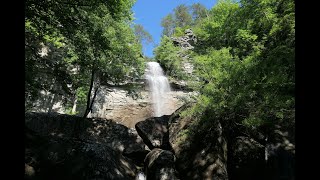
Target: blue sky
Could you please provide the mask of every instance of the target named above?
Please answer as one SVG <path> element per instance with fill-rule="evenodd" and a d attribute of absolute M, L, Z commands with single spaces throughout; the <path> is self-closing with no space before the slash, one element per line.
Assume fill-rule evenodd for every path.
<path fill-rule="evenodd" d="M 152 52 L 154 47 L 159 44 L 162 31 L 161 23 L 161 19 L 170 13 L 172 13 L 174 8 L 180 4 L 191 5 L 194 3 L 200 3 L 205 6 L 210 10 L 217 0 L 137 0 L 135 4 L 132 9 L 134 13 L 135 18 L 134 23 L 142 25 L 146 31 L 148 31 L 152 36 L 155 44 L 150 44 L 146 46 L 144 44 L 143 51 L 145 56 L 152 57 L 154 53 Z"/>

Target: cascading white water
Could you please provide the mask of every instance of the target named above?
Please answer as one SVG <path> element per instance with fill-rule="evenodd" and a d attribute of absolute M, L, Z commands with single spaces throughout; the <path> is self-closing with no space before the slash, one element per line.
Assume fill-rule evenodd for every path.
<path fill-rule="evenodd" d="M 154 114 L 154 117 L 159 117 L 165 114 L 166 110 L 165 104 L 167 99 L 167 94 L 171 91 L 169 82 L 167 78 L 166 78 L 160 65 L 156 62 L 149 62 L 145 65 L 147 65 L 145 73 L 145 77 L 147 81 L 152 102 Z"/>

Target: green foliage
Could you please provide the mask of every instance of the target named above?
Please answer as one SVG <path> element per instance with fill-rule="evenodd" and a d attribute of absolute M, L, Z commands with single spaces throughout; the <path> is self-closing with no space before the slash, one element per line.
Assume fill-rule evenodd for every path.
<path fill-rule="evenodd" d="M 161 21 L 161 26 L 163 27 L 163 31 L 162 34 L 169 37 L 172 36 L 173 32 L 174 34 L 174 30 L 176 26 L 174 16 L 172 14 L 168 14 L 168 15 L 164 17 Z"/>
<path fill-rule="evenodd" d="M 143 43 L 148 44 L 153 42 L 153 39 L 151 35 L 144 29 L 142 25 L 138 24 L 135 24 L 133 28 L 134 28 L 135 37 L 136 37 L 139 43 Z"/>
<path fill-rule="evenodd" d="M 185 75 L 182 69 L 181 58 L 178 53 L 179 53 L 180 47 L 174 46 L 171 39 L 166 36 L 161 37 L 161 42 L 159 46 L 154 50 L 155 56 L 155 58 L 159 63 L 167 74 L 168 75 L 174 78 L 180 79 L 184 79 Z"/>
<path fill-rule="evenodd" d="M 223 0 L 217 3 L 212 9 L 208 11 L 207 16 L 190 26 L 197 37 L 198 41 L 192 53 L 191 52 L 196 75 L 200 81 L 196 87 L 200 94 L 197 99 L 197 105 L 188 110 L 184 115 L 197 117 L 202 121 L 209 123 L 217 119 L 220 120 L 230 128 L 234 125 L 241 123 L 246 126 L 254 128 L 262 126 L 270 126 L 285 122 L 294 123 L 295 114 L 295 101 L 294 97 L 295 81 L 295 62 L 295 36 L 294 1 L 258 0 L 245 0 L 238 2 Z M 163 38 L 156 52 L 156 59 L 169 61 L 168 55 L 172 56 L 179 51 L 170 45 L 170 40 Z M 175 28 L 175 34 L 182 34 L 182 27 Z"/>
<path fill-rule="evenodd" d="M 208 17 L 208 11 L 205 6 L 199 3 L 194 3 L 196 4 L 192 4 L 191 8 L 192 12 L 192 17 L 194 21 L 195 24 L 200 21 L 200 20 L 205 18 Z"/>
<path fill-rule="evenodd" d="M 177 27 L 184 27 L 192 24 L 192 17 L 189 11 L 189 7 L 183 4 L 182 4 L 180 5 L 179 5 L 174 9 L 175 21 Z"/>
<path fill-rule="evenodd" d="M 162 25 L 163 29 L 162 35 L 169 36 L 167 37 L 184 35 L 184 30 L 189 28 L 200 21 L 201 20 L 208 16 L 208 10 L 202 4 L 198 3 L 196 3 L 191 6 L 187 6 L 183 4 L 179 5 L 175 8 L 174 7 L 173 13 L 171 13 L 164 17 L 161 22 L 161 27 Z"/>
<path fill-rule="evenodd" d="M 136 39 L 134 31 L 131 27 L 133 18 L 131 10 L 134 0 L 124 0 L 110 1 L 106 2 L 101 0 L 83 1 L 72 1 L 26 0 L 25 26 L 26 50 L 26 106 L 30 106 L 37 97 L 41 90 L 48 91 L 53 93 L 66 94 L 73 100 L 76 95 L 81 105 L 83 94 L 76 91 L 88 91 L 84 94 L 88 93 L 92 77 L 96 85 L 100 81 L 107 81 L 110 83 L 116 84 L 125 80 L 139 77 L 143 73 L 144 67 L 144 61 L 141 57 L 141 44 Z M 40 55 L 39 52 L 43 47 L 48 49 L 47 55 Z"/>

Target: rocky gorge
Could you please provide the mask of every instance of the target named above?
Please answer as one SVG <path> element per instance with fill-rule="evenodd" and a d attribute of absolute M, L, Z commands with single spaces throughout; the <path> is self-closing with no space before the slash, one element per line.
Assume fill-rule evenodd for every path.
<path fill-rule="evenodd" d="M 134 179 L 141 173 L 145 174 L 146 179 L 236 179 L 294 179 L 294 142 L 290 137 L 292 132 L 284 131 L 283 127 L 275 127 L 273 135 L 267 143 L 262 141 L 257 134 L 243 135 L 236 133 L 232 137 L 228 137 L 219 123 L 208 132 L 200 132 L 190 135 L 183 134 L 193 120 L 179 116 L 182 110 L 188 109 L 188 105 L 184 105 L 172 114 L 159 117 L 152 117 L 135 124 L 135 128 L 130 128 L 111 120 L 99 118 L 85 118 L 55 113 L 25 113 L 26 146 L 25 153 L 25 179 Z"/>

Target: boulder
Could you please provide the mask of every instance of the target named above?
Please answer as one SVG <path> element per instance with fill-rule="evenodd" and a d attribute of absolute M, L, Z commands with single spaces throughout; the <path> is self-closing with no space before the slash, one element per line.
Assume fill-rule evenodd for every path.
<path fill-rule="evenodd" d="M 125 157 L 117 150 L 105 145 L 94 142 L 79 141 L 74 139 L 45 136 L 40 136 L 30 130 L 26 132 L 25 145 L 25 179 L 53 179 L 88 179 L 92 180 L 101 179 L 134 179 L 137 172 L 135 164 Z"/>
<path fill-rule="evenodd" d="M 136 124 L 135 127 L 138 133 L 143 140 L 146 145 L 152 150 L 154 148 L 159 148 L 167 150 L 171 150 L 171 147 L 169 143 L 168 125 L 169 115 L 165 115 L 160 117 L 155 117 L 149 118 L 144 121 L 141 121 Z"/>
<path fill-rule="evenodd" d="M 140 166 L 143 166 L 144 160 L 146 156 L 150 151 L 145 145 L 135 144 L 131 144 L 125 149 L 124 150 L 122 154 L 126 157 L 127 157 L 133 160 L 135 163 L 136 164 Z"/>
<path fill-rule="evenodd" d="M 149 153 L 148 153 L 145 159 L 145 175 L 146 173 L 147 180 L 174 180 L 176 179 L 175 166 L 174 161 L 175 163 L 175 157 L 173 153 L 169 151 L 157 148 L 155 148 Z"/>
<path fill-rule="evenodd" d="M 46 113 L 25 113 L 25 125 L 30 129 L 36 132 L 42 136 L 48 136 L 55 137 L 76 139 L 82 141 L 89 141 L 106 144 L 107 145 L 122 152 L 123 150 L 131 144 L 137 144 L 144 145 L 143 141 L 138 135 L 135 129 L 127 128 L 126 126 L 119 124 L 114 121 L 100 118 L 85 118 L 63 114 L 53 113 L 48 114 Z"/>
<path fill-rule="evenodd" d="M 176 157 L 176 169 L 180 174 L 179 178 L 184 179 L 195 179 L 218 180 L 228 180 L 227 163 L 227 142 L 220 123 L 219 121 L 212 120 L 210 130 L 197 125 L 189 126 L 194 120 L 193 118 L 180 116 L 181 111 L 182 111 L 189 107 L 188 105 L 182 107 L 174 113 L 170 119 L 169 134 L 169 140 Z M 206 131 L 199 131 L 199 129 L 203 129 Z"/>
<path fill-rule="evenodd" d="M 260 179 L 264 179 L 264 167 L 265 163 L 264 156 L 264 146 L 259 143 L 252 138 L 243 136 L 237 137 L 229 143 L 230 147 L 227 149 L 229 150 L 228 155 L 228 170 L 230 179 L 249 180 Z"/>
<path fill-rule="evenodd" d="M 122 155 L 122 152 L 126 149 L 125 154 L 128 154 L 129 149 L 135 146 L 144 147 L 145 145 L 134 129 L 130 129 L 122 125 L 109 120 L 97 118 L 85 118 L 67 115 L 38 113 L 25 113 L 25 121 L 26 137 L 25 142 L 26 146 L 25 151 L 25 178 L 28 179 L 134 179 L 138 171 L 137 166 L 134 161 Z"/>

